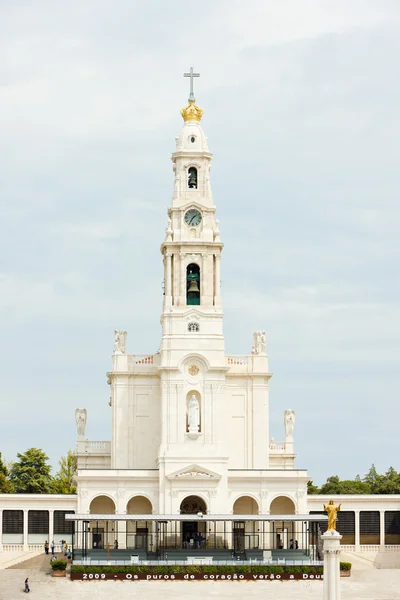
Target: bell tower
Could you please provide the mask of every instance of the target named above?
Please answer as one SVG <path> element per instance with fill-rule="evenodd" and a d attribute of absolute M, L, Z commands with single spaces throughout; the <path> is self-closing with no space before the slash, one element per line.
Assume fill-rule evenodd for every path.
<path fill-rule="evenodd" d="M 225 387 L 226 360 L 224 352 L 223 317 L 220 293 L 220 263 L 223 246 L 221 240 L 210 183 L 210 165 L 212 157 L 208 147 L 208 140 L 200 124 L 204 112 L 196 103 L 193 91 L 193 77 L 198 76 L 191 68 L 189 103 L 180 111 L 184 124 L 176 140 L 176 148 L 172 155 L 174 186 L 171 204 L 168 209 L 168 219 L 165 238 L 161 246 L 164 265 L 164 298 L 161 318 L 162 332 L 159 369 L 161 388 L 161 440 L 158 460 L 160 481 L 160 506 L 167 511 L 174 510 L 170 503 L 169 488 L 172 474 L 190 463 L 200 469 L 208 468 L 217 472 L 226 486 L 227 453 L 221 442 L 224 438 L 222 412 Z"/>
<path fill-rule="evenodd" d="M 199 321 L 198 333 L 203 342 L 202 347 L 206 348 L 205 340 L 209 336 L 210 348 L 215 349 L 215 341 L 219 336 L 219 347 L 223 351 L 222 324 L 222 311 L 220 291 L 220 262 L 223 245 L 220 239 L 219 224 L 216 218 L 210 182 L 210 166 L 212 155 L 208 148 L 208 139 L 200 125 L 203 110 L 196 105 L 193 90 L 193 77 L 199 76 L 190 71 L 191 87 L 188 105 L 180 111 L 185 124 L 176 139 L 176 149 L 172 156 L 174 176 L 174 187 L 172 203 L 168 210 L 168 220 L 165 239 L 161 247 L 164 264 L 164 300 L 161 320 L 163 328 L 162 354 L 173 347 L 175 341 L 180 345 L 176 338 L 188 338 L 194 342 L 193 332 L 183 326 L 187 315 L 195 310 Z"/>

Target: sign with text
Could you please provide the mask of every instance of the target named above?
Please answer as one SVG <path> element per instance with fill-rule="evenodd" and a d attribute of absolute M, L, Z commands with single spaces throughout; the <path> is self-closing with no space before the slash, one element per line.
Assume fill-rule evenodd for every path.
<path fill-rule="evenodd" d="M 254 573 L 238 574 L 223 574 L 199 573 L 160 574 L 102 573 L 71 573 L 71 580 L 88 581 L 124 580 L 129 581 L 217 581 L 284 581 L 297 580 L 317 581 L 323 580 L 323 574 L 288 573 L 276 574 L 258 574 Z"/>

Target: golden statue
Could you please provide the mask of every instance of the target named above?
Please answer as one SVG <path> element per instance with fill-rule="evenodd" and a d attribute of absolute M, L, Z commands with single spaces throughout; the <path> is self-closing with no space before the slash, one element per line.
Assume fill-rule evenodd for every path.
<path fill-rule="evenodd" d="M 324 505 L 324 509 L 328 514 L 328 531 L 336 531 L 337 515 L 337 514 L 340 510 L 341 504 L 337 505 L 335 505 L 333 500 L 330 500 L 328 504 L 329 505 Z"/>

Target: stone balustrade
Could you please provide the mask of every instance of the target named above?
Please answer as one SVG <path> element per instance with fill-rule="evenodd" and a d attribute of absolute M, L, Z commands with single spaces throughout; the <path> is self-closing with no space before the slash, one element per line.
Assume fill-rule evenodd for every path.
<path fill-rule="evenodd" d="M 85 444 L 85 451 L 91 454 L 96 454 L 94 453 L 103 454 L 111 454 L 111 442 L 109 441 L 86 441 Z"/>
<path fill-rule="evenodd" d="M 275 451 L 280 453 L 286 451 L 286 443 L 284 442 L 273 442 L 275 443 L 270 443 L 269 446 L 270 451 L 274 452 Z"/>

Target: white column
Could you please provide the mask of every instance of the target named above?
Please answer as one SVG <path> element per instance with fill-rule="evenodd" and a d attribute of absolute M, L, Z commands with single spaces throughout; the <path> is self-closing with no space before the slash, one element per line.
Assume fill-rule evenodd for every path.
<path fill-rule="evenodd" d="M 53 510 L 49 510 L 49 534 L 48 532 L 49 537 L 48 539 L 49 545 L 50 547 L 54 537 L 54 512 Z"/>
<path fill-rule="evenodd" d="M 203 252 L 202 257 L 202 266 L 201 271 L 200 290 L 201 296 L 200 303 L 203 305 L 209 302 L 205 299 L 209 296 L 208 283 L 208 271 L 207 266 L 208 254 Z"/>
<path fill-rule="evenodd" d="M 186 275 L 185 260 L 184 255 L 182 252 L 180 255 L 180 300 L 179 304 L 182 305 L 186 305 Z"/>
<path fill-rule="evenodd" d="M 329 530 L 321 536 L 323 541 L 324 563 L 323 600 L 340 600 L 340 541 L 343 537 L 336 531 L 331 531 Z"/>
<path fill-rule="evenodd" d="M 360 511 L 355 509 L 355 550 L 358 551 L 360 550 Z"/>
<path fill-rule="evenodd" d="M 165 301 L 166 305 L 172 305 L 172 288 L 171 265 L 171 254 L 166 252 L 165 259 Z"/>
<path fill-rule="evenodd" d="M 385 545 L 385 512 L 386 511 L 382 510 L 380 512 L 380 546 L 383 548 Z"/>
<path fill-rule="evenodd" d="M 4 551 L 3 550 L 3 544 L 2 540 L 3 540 L 2 536 L 3 522 L 3 511 L 4 510 L 0 509 L 0 552 Z"/>
<path fill-rule="evenodd" d="M 26 509 L 24 509 L 23 514 L 23 548 L 24 552 L 29 550 L 28 543 L 28 512 L 30 512 Z"/>

